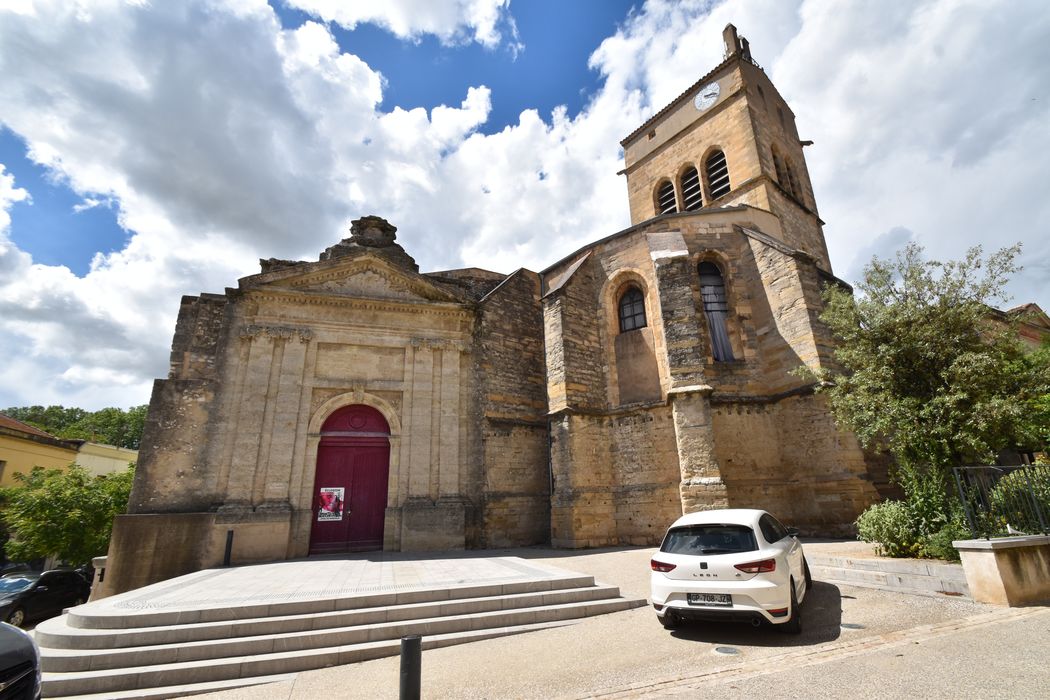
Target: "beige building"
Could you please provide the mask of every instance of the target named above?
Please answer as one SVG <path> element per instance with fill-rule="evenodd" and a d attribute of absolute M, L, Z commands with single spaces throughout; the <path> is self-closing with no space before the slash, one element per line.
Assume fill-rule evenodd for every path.
<path fill-rule="evenodd" d="M 119 472 L 126 470 L 130 464 L 138 462 L 138 451 L 105 444 L 86 442 L 82 442 L 79 446 L 75 461 L 79 465 L 95 476 Z"/>
<path fill-rule="evenodd" d="M 18 486 L 16 474 L 27 473 L 37 466 L 47 469 L 66 469 L 73 463 L 77 463 L 95 476 L 126 470 L 129 464 L 137 461 L 138 451 L 74 439 L 63 439 L 0 413 L 0 487 Z"/>
<path fill-rule="evenodd" d="M 224 294 L 183 298 L 173 343 L 169 378 L 155 382 L 129 514 L 117 519 L 106 578 L 110 593 L 207 566 L 345 551 L 455 549 L 548 543 L 570 547 L 656 543 L 669 523 L 685 511 L 729 505 L 765 507 L 810 534 L 842 534 L 886 484 L 885 462 L 861 451 L 852 435 L 837 431 L 823 400 L 792 369 L 828 366 L 832 340 L 818 320 L 821 285 L 835 283 L 793 113 L 729 25 L 725 60 L 622 141 L 632 224 L 537 273 L 522 269 L 508 275 L 473 269 L 423 273 L 395 240 L 395 228 L 377 216 L 358 219 L 348 237 L 310 262 L 271 260 Z"/>
<path fill-rule="evenodd" d="M 48 469 L 65 469 L 76 460 L 79 441 L 61 439 L 44 431 L 0 413 L 0 487 L 9 487 L 19 485 L 15 475 L 29 473 L 36 465 Z"/>

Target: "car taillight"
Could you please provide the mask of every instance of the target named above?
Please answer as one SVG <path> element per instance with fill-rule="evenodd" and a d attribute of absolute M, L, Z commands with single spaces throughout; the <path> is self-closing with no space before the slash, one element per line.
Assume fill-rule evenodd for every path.
<path fill-rule="evenodd" d="M 767 559 L 767 560 L 735 565 L 735 568 L 743 572 L 753 574 L 771 572 L 775 571 L 776 567 L 776 563 L 775 559 Z"/>
<path fill-rule="evenodd" d="M 675 569 L 677 565 L 667 563 L 652 559 L 651 562 L 651 569 L 654 571 L 666 573 L 671 571 Z"/>

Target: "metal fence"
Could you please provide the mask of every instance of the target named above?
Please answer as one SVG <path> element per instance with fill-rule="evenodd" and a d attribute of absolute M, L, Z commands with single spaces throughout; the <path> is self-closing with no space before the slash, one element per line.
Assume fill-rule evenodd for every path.
<path fill-rule="evenodd" d="M 1027 534 L 1050 534 L 1050 465 L 1029 465 L 1025 466 L 978 466 L 953 468 L 955 480 L 971 533 L 977 538 Z"/>

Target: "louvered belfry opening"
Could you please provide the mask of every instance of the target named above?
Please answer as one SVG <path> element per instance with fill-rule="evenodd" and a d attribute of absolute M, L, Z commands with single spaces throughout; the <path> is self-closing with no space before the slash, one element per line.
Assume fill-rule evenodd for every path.
<path fill-rule="evenodd" d="M 700 263 L 698 271 L 703 305 L 706 318 L 708 322 L 713 357 L 716 362 L 730 361 L 734 359 L 726 323 L 728 308 L 724 280 L 720 270 L 714 263 L 704 261 Z"/>
<path fill-rule="evenodd" d="M 646 321 L 644 299 L 643 295 L 637 287 L 631 287 L 620 297 L 619 308 L 620 331 L 625 332 L 647 326 Z"/>
<path fill-rule="evenodd" d="M 716 151 L 708 157 L 705 165 L 710 193 L 712 199 L 716 199 L 726 194 L 730 191 L 730 184 L 727 164 L 724 152 L 720 151 Z"/>
<path fill-rule="evenodd" d="M 677 213 L 677 206 L 675 196 L 674 186 L 671 182 L 667 181 L 660 185 L 657 195 L 658 201 L 658 214 Z"/>
<path fill-rule="evenodd" d="M 697 169 L 693 167 L 689 167 L 683 173 L 681 179 L 681 189 L 683 200 L 683 206 L 686 211 L 692 211 L 702 207 L 702 192 L 701 181 Z"/>

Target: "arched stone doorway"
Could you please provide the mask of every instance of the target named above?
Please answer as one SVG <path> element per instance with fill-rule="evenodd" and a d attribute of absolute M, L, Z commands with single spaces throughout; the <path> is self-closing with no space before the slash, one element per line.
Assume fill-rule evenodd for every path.
<path fill-rule="evenodd" d="M 341 408 L 332 413 L 322 425 L 320 443 L 318 447 L 313 499 L 313 518 L 310 542 L 310 554 L 379 550 L 383 548 L 384 515 L 387 501 L 390 458 L 390 428 L 382 414 L 376 408 L 358 404 Z"/>

